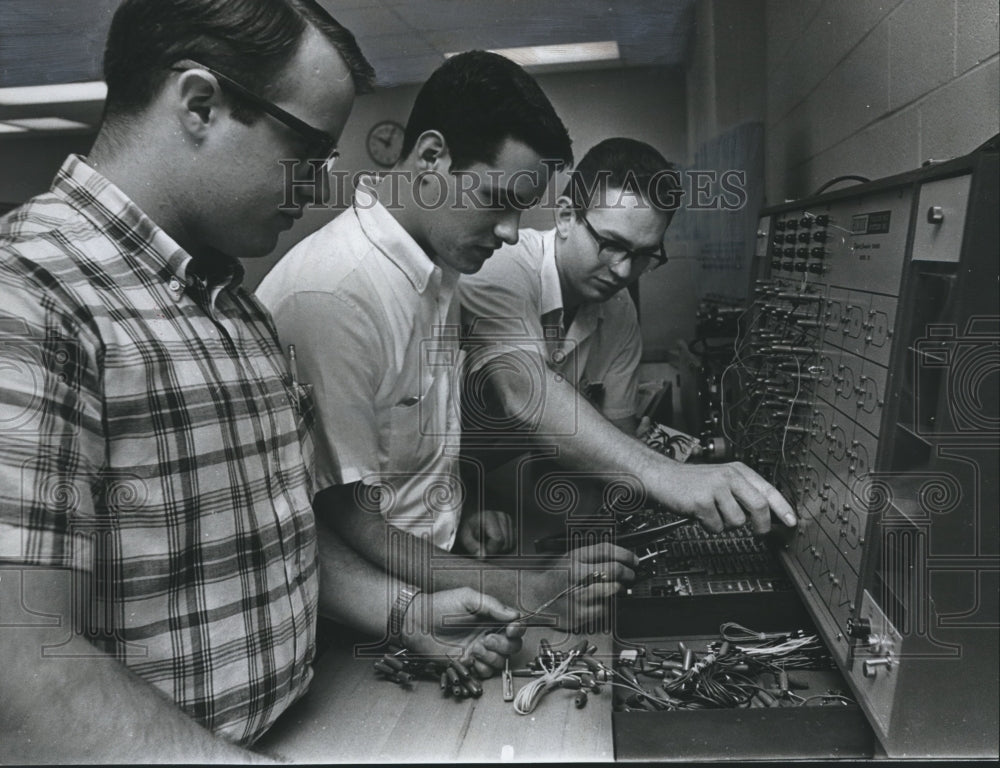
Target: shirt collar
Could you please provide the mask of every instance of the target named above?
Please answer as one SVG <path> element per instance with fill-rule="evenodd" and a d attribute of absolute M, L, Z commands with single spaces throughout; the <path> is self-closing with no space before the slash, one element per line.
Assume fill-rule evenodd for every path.
<path fill-rule="evenodd" d="M 563 300 L 555 256 L 555 229 L 546 231 L 542 235 L 542 255 L 540 275 L 541 293 L 541 311 L 543 315 L 563 308 Z"/>
<path fill-rule="evenodd" d="M 407 277 L 418 293 L 423 293 L 429 288 L 437 290 L 454 286 L 458 279 L 458 273 L 454 270 L 437 266 L 411 236 L 388 211 L 378 199 L 372 178 L 363 175 L 359 180 L 353 204 L 354 212 L 365 235 L 374 246 Z"/>
<path fill-rule="evenodd" d="M 192 256 L 183 249 L 116 186 L 86 162 L 85 158 L 71 154 L 63 163 L 52 185 L 53 193 L 64 199 L 109 237 L 116 241 L 121 251 L 130 254 L 136 262 L 153 272 L 170 287 L 177 284 L 184 286 L 193 284 L 196 278 L 193 272 Z M 242 280 L 245 273 L 240 261 L 220 255 L 219 262 L 224 267 L 210 281 L 206 281 L 215 297 L 226 286 L 235 288 Z"/>
<path fill-rule="evenodd" d="M 564 305 L 555 252 L 556 230 L 552 229 L 542 234 L 542 255 L 540 280 L 541 284 L 541 315 L 556 311 L 562 313 Z M 579 308 L 571 325 L 571 330 L 579 325 L 589 333 L 604 317 L 604 302 L 582 304 Z"/>

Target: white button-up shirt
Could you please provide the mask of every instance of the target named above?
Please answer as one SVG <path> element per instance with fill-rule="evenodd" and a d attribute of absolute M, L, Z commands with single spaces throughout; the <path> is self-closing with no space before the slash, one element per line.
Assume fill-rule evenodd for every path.
<path fill-rule="evenodd" d="M 459 306 L 454 294 L 458 273 L 437 266 L 381 204 L 363 180 L 352 207 L 294 247 L 266 277 L 256 292 L 273 313 L 283 346 L 295 345 L 300 381 L 312 387 L 316 411 L 316 488 L 320 490 L 334 485 L 360 482 L 366 486 L 381 486 L 381 494 L 365 494 L 359 502 L 381 512 L 390 524 L 418 535 L 427 535 L 435 545 L 450 550 L 455 540 L 464 494 L 457 470 L 461 428 L 459 408 Z"/>
<path fill-rule="evenodd" d="M 475 354 L 470 360 L 470 368 L 476 371 L 496 356 L 527 347 L 543 353 L 548 368 L 562 375 L 588 397 L 596 387 L 595 405 L 609 420 L 635 416 L 638 370 L 642 352 L 641 337 L 635 307 L 627 291 L 620 291 L 604 302 L 581 304 L 567 332 L 563 333 L 563 300 L 555 254 L 555 230 L 542 232 L 522 228 L 517 245 L 505 245 L 492 256 L 476 274 L 462 276 L 459 286 L 464 322 L 470 330 Z M 536 395 L 544 399 L 543 385 Z"/>

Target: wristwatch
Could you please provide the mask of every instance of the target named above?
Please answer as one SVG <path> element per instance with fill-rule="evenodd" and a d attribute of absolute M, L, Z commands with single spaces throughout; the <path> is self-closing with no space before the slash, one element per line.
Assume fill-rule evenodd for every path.
<path fill-rule="evenodd" d="M 404 648 L 403 636 L 404 617 L 411 603 L 421 590 L 415 587 L 403 586 L 397 594 L 389 615 L 388 624 L 388 643 L 399 648 Z"/>

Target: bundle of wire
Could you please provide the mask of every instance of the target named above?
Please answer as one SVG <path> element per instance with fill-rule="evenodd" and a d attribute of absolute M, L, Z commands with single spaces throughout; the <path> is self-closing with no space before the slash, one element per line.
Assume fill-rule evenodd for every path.
<path fill-rule="evenodd" d="M 756 632 L 734 622 L 727 622 L 720 626 L 721 642 L 730 644 L 732 651 L 730 658 L 743 658 L 743 663 L 752 662 L 756 665 L 773 670 L 799 668 L 828 668 L 832 666 L 832 660 L 817 635 L 807 635 L 800 630 L 790 633 L 766 633 Z"/>
<path fill-rule="evenodd" d="M 803 382 L 817 380 L 827 370 L 813 355 L 802 358 L 795 352 L 782 353 L 772 350 L 762 337 L 782 342 L 789 350 L 813 344 L 805 329 L 796 325 L 797 321 L 815 321 L 820 303 L 794 304 L 783 310 L 770 307 L 761 299 L 756 299 L 737 319 L 738 334 L 730 349 L 732 360 L 721 373 L 719 382 L 722 433 L 732 444 L 741 458 L 782 490 L 795 506 L 798 500 L 798 485 L 789 464 L 796 450 L 808 445 L 808 437 L 812 424 L 806 407 L 813 399 L 812 387 L 803 387 Z M 732 401 L 727 402 L 727 393 L 734 392 Z"/>
<path fill-rule="evenodd" d="M 852 702 L 837 692 L 803 697 L 792 690 L 806 687 L 788 677 L 787 669 L 825 669 L 833 666 L 832 660 L 817 636 L 803 633 L 759 633 L 729 622 L 720 630 L 721 640 L 710 644 L 707 652 L 698 654 L 680 644 L 677 649 L 651 648 L 650 655 L 656 662 L 637 665 L 622 664 L 616 665 L 614 685 L 629 692 L 624 701 L 626 707 L 653 710 L 669 710 L 766 706 L 801 706 L 816 702 Z M 761 676 L 767 674 L 774 675 L 776 685 L 769 688 L 761 684 Z M 652 685 L 639 683 L 639 677 L 655 678 L 658 682 Z"/>
<path fill-rule="evenodd" d="M 572 650 L 565 659 L 550 669 L 546 669 L 541 676 L 533 679 L 520 688 L 515 697 L 513 703 L 514 708 L 517 713 L 523 715 L 530 714 L 545 695 L 555 688 L 579 689 L 586 686 L 586 681 L 581 676 L 582 670 L 571 670 L 577 658 L 580 654 Z"/>

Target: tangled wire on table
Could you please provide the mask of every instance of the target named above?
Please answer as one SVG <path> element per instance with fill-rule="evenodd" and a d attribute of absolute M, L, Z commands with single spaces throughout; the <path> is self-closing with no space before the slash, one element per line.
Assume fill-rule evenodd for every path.
<path fill-rule="evenodd" d="M 763 633 L 750 630 L 730 621 L 720 627 L 720 640 L 710 643 L 707 651 L 697 653 L 680 642 L 677 648 L 642 648 L 642 656 L 637 650 L 616 662 L 612 684 L 622 690 L 619 707 L 624 711 L 639 709 L 655 711 L 766 706 L 804 706 L 835 703 L 850 704 L 854 702 L 836 690 L 806 697 L 798 693 L 809 686 L 787 673 L 791 669 L 828 669 L 833 667 L 832 660 L 819 638 L 800 631 L 788 633 Z M 774 684 L 765 687 L 763 677 L 773 676 Z"/>

